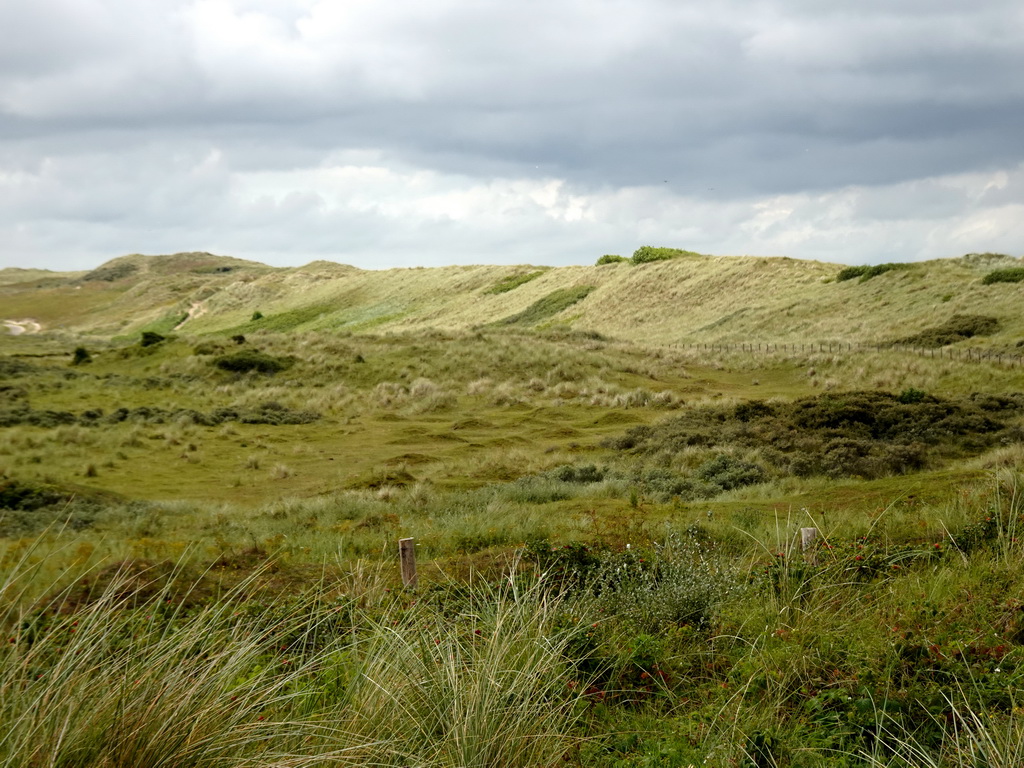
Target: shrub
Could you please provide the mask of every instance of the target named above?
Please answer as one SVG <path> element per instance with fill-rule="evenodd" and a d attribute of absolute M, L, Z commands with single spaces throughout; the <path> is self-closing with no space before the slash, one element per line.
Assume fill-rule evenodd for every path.
<path fill-rule="evenodd" d="M 851 266 L 843 269 L 839 272 L 835 278 L 837 282 L 845 281 L 856 278 L 860 278 L 860 282 L 864 282 L 871 278 L 889 271 L 898 270 L 909 269 L 912 264 L 902 263 L 882 263 L 884 264 L 872 265 Z"/>
<path fill-rule="evenodd" d="M 598 258 L 596 262 L 597 266 L 614 263 L 627 262 L 626 258 L 620 255 L 614 254 L 605 254 Z"/>
<path fill-rule="evenodd" d="M 649 632 L 661 632 L 672 626 L 690 625 L 701 628 L 709 623 L 717 606 L 734 587 L 736 582 L 712 559 L 708 545 L 700 540 L 700 532 L 695 529 L 681 534 L 675 533 L 654 550 L 646 552 L 635 550 L 604 553 L 590 586 L 598 595 L 598 604 L 604 614 L 623 620 L 637 630 Z M 651 666 L 653 659 L 649 659 L 640 667 Z"/>
<path fill-rule="evenodd" d="M 225 349 L 221 343 L 210 341 L 204 341 L 196 345 L 193 349 L 193 354 L 197 356 L 209 356 L 223 353 Z"/>
<path fill-rule="evenodd" d="M 999 320 L 993 317 L 977 315 L 959 315 L 954 315 L 943 325 L 926 329 L 917 334 L 899 340 L 894 343 L 925 347 L 941 347 L 956 343 L 977 336 L 989 335 L 997 331 L 1000 326 Z"/>
<path fill-rule="evenodd" d="M 605 479 L 606 471 L 591 464 L 582 466 L 568 465 L 564 465 L 550 470 L 547 474 L 557 480 L 568 483 L 585 484 L 600 482 Z"/>
<path fill-rule="evenodd" d="M 250 349 L 227 355 L 218 356 L 212 363 L 222 370 L 238 373 L 244 373 L 253 371 L 266 374 L 273 374 L 287 369 L 295 363 L 293 358 L 276 357 L 254 350 Z"/>
<path fill-rule="evenodd" d="M 71 365 L 78 365 L 90 363 L 93 361 L 90 353 L 85 347 L 79 346 L 74 350 Z"/>
<path fill-rule="evenodd" d="M 724 454 L 720 454 L 699 467 L 696 474 L 699 479 L 711 485 L 717 486 L 724 490 L 729 490 L 740 487 L 764 482 L 767 478 L 765 470 L 759 465 Z"/>
<path fill-rule="evenodd" d="M 593 286 L 576 286 L 576 287 L 556 290 L 535 302 L 523 311 L 504 319 L 500 323 L 506 325 L 533 325 L 553 316 L 584 299 L 593 290 Z"/>
<path fill-rule="evenodd" d="M 910 387 L 903 390 L 897 397 L 898 402 L 905 404 L 910 404 L 922 402 L 928 394 L 922 390 Z"/>
<path fill-rule="evenodd" d="M 84 282 L 95 281 L 114 282 L 134 274 L 139 269 L 136 264 L 128 262 L 120 262 L 103 265 L 87 274 L 80 279 Z"/>
<path fill-rule="evenodd" d="M 254 311 L 251 317 L 251 321 L 255 322 L 256 321 L 263 319 L 264 315 L 260 311 L 256 310 L 258 311 Z"/>
<path fill-rule="evenodd" d="M 538 270 L 532 272 L 515 274 L 507 276 L 499 280 L 490 288 L 483 293 L 493 295 L 508 292 L 518 287 L 539 277 L 544 274 L 544 270 Z"/>
<path fill-rule="evenodd" d="M 787 403 L 773 403 L 770 408 L 745 408 L 714 406 L 694 408 L 654 426 L 641 425 L 603 443 L 608 447 L 636 454 L 659 457 L 659 462 L 696 446 L 730 450 L 758 449 L 770 463 L 799 476 L 816 475 L 878 477 L 920 469 L 930 458 L 973 455 L 1006 440 L 1014 440 L 1013 422 L 1024 409 L 1024 399 L 1017 396 L 945 399 L 910 389 L 898 395 L 881 392 L 831 393 Z M 692 480 L 666 469 L 647 470 L 635 479 L 646 492 L 665 497 L 699 498 L 716 493 L 736 482 L 758 482 L 758 470 L 718 458 L 700 468 Z"/>
<path fill-rule="evenodd" d="M 987 285 L 997 283 L 1015 283 L 1024 281 L 1024 267 L 1018 267 L 1016 268 L 1010 268 L 994 270 L 986 275 L 982 280 L 982 284 Z"/>
<path fill-rule="evenodd" d="M 632 264 L 637 265 L 647 263 L 672 259 L 682 257 L 699 257 L 702 255 L 695 252 L 674 248 L 643 246 L 635 251 L 630 260 Z"/>
<path fill-rule="evenodd" d="M 161 334 L 151 331 L 145 331 L 141 333 L 140 346 L 143 347 L 150 347 L 166 340 L 166 337 Z"/>

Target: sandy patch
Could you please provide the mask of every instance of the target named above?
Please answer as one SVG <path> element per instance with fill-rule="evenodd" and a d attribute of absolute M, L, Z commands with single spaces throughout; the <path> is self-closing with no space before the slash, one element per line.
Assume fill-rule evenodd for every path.
<path fill-rule="evenodd" d="M 2 323 L 8 330 L 11 335 L 18 335 L 39 333 L 42 329 L 41 324 L 34 320 L 29 319 L 23 320 L 3 320 Z"/>

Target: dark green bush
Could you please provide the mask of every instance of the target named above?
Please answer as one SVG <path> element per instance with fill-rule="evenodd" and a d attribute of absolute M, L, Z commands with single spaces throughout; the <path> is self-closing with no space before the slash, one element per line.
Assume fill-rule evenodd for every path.
<path fill-rule="evenodd" d="M 661 247 L 642 246 L 635 251 L 630 260 L 632 264 L 636 265 L 672 259 L 682 257 L 700 257 L 701 254 L 694 252 L 681 249 Z"/>
<path fill-rule="evenodd" d="M 977 315 L 954 315 L 945 324 L 927 329 L 911 336 L 899 340 L 893 343 L 932 348 L 950 345 L 977 336 L 989 335 L 996 332 L 1000 326 L 999 320 L 993 317 Z"/>
<path fill-rule="evenodd" d="M 138 265 L 128 262 L 122 262 L 111 264 L 103 265 L 87 274 L 80 279 L 84 282 L 95 281 L 114 282 L 134 274 L 138 269 Z"/>
<path fill-rule="evenodd" d="M 638 455 L 671 456 L 693 446 L 727 449 L 758 449 L 770 464 L 799 476 L 815 475 L 877 477 L 919 469 L 938 459 L 976 454 L 1015 436 L 1013 422 L 1024 410 L 1024 397 L 1013 396 L 943 399 L 922 392 L 906 390 L 899 395 L 881 392 L 830 393 L 771 405 L 752 403 L 746 408 L 715 406 L 691 409 L 654 426 L 641 425 L 603 443 L 608 447 Z M 720 458 L 712 466 L 702 467 L 692 480 L 660 468 L 636 479 L 641 488 L 654 495 L 696 498 L 719 492 L 734 481 Z M 757 470 L 738 468 L 737 479 L 759 482 Z"/>
<path fill-rule="evenodd" d="M 91 363 L 92 359 L 91 355 L 85 347 L 79 346 L 74 350 L 71 365 L 76 365 L 74 366 Z"/>
<path fill-rule="evenodd" d="M 910 387 L 905 389 L 897 396 L 897 400 L 901 403 L 906 404 L 918 403 L 923 401 L 928 394 L 922 390 Z"/>
<path fill-rule="evenodd" d="M 27 425 L 50 428 L 67 425 L 95 426 L 132 422 L 154 424 L 162 424 L 185 420 L 204 426 L 215 426 L 231 421 L 252 424 L 285 425 L 310 423 L 319 419 L 321 415 L 314 411 L 290 409 L 276 402 L 267 402 L 253 408 L 240 409 L 222 408 L 206 413 L 190 409 L 166 409 L 144 406 L 133 408 L 120 407 L 107 414 L 100 408 L 88 409 L 78 415 L 67 411 L 35 410 L 27 407 L 27 403 L 21 402 L 12 407 L 0 409 L 0 427 Z"/>
<path fill-rule="evenodd" d="M 576 287 L 556 290 L 531 305 L 521 312 L 504 319 L 500 323 L 506 325 L 533 325 L 553 316 L 584 299 L 593 290 L 593 286 L 576 286 Z"/>
<path fill-rule="evenodd" d="M 836 275 L 836 281 L 841 282 L 856 278 L 860 278 L 860 282 L 864 282 L 871 278 L 890 271 L 908 269 L 913 265 L 906 263 L 882 263 L 884 264 L 872 265 L 851 266 L 843 269 Z"/>
<path fill-rule="evenodd" d="M 483 293 L 494 295 L 508 292 L 518 287 L 539 277 L 544 274 L 544 269 L 531 272 L 523 273 L 519 273 L 507 276 L 498 281 Z"/>
<path fill-rule="evenodd" d="M 204 341 L 196 345 L 193 349 L 193 354 L 197 356 L 208 356 L 221 354 L 226 350 L 222 343 L 211 341 Z"/>
<path fill-rule="evenodd" d="M 251 349 L 231 354 L 219 356 L 212 363 L 221 370 L 237 373 L 257 372 L 265 374 L 274 374 L 289 368 L 295 363 L 293 358 L 276 357 Z"/>
<path fill-rule="evenodd" d="M 835 278 L 837 282 L 847 281 L 864 275 L 869 268 L 868 266 L 865 265 L 861 266 L 852 266 L 846 267 L 839 272 Z"/>
<path fill-rule="evenodd" d="M 263 319 L 264 316 L 263 313 L 257 310 L 258 311 L 254 311 L 251 317 L 251 321 L 255 322 L 256 321 Z"/>
<path fill-rule="evenodd" d="M 45 486 L 35 485 L 15 480 L 0 481 L 0 509 L 32 511 L 50 505 L 62 503 L 68 499 L 67 495 Z"/>
<path fill-rule="evenodd" d="M 612 254 L 605 254 L 598 258 L 596 262 L 597 266 L 608 264 L 624 262 L 628 260 L 626 258 L 620 255 Z"/>
<path fill-rule="evenodd" d="M 997 283 L 1015 283 L 1024 281 L 1024 267 L 1018 267 L 1016 268 L 1008 268 L 995 270 L 987 274 L 982 280 L 982 284 L 987 285 Z"/>
<path fill-rule="evenodd" d="M 166 340 L 166 337 L 161 334 L 151 331 L 145 331 L 141 333 L 140 346 L 143 347 L 150 347 Z"/>
<path fill-rule="evenodd" d="M 582 484 L 587 484 L 599 482 L 605 479 L 606 470 L 600 469 L 592 464 L 582 466 L 568 465 L 557 467 L 551 470 L 546 474 L 551 477 L 562 482 Z"/>
<path fill-rule="evenodd" d="M 14 377 L 37 372 L 40 370 L 38 366 L 35 366 L 17 359 L 8 357 L 0 357 L 0 378 L 5 378 Z"/>
<path fill-rule="evenodd" d="M 100 501 L 107 498 L 103 496 L 84 498 L 79 488 L 74 492 L 65 489 L 43 484 L 33 484 L 15 480 L 0 480 L 0 537 L 19 537 L 37 534 L 44 529 L 51 526 L 76 530 L 80 530 L 93 524 L 102 509 Z"/>
<path fill-rule="evenodd" d="M 698 479 L 710 485 L 719 487 L 723 490 L 728 490 L 749 485 L 765 482 L 767 478 L 767 474 L 761 466 L 725 454 L 721 454 L 701 465 L 696 472 Z"/>

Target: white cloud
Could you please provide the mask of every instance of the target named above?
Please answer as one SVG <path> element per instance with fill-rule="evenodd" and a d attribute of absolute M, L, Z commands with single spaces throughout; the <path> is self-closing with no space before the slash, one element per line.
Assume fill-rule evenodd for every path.
<path fill-rule="evenodd" d="M 94 262 L 122 252 L 210 248 L 289 264 L 326 256 L 371 265 L 479 261 L 574 262 L 652 242 L 720 253 L 771 253 L 849 261 L 925 258 L 975 250 L 1023 251 L 1020 124 L 1024 119 L 1024 13 L 1012 0 L 864 0 L 855 6 L 800 0 L 694 2 L 667 0 L 151 0 L 41 0 L 0 5 L 0 232 L 3 263 L 29 257 L 44 265 Z"/>

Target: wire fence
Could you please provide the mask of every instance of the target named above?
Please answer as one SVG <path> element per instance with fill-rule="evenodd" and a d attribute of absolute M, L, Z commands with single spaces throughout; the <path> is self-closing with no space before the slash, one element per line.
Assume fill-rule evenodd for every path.
<path fill-rule="evenodd" d="M 1024 367 L 1024 350 L 1020 353 L 1016 354 L 1005 351 L 973 348 L 927 347 L 897 344 L 834 342 L 797 343 L 690 343 L 684 346 L 692 351 L 721 352 L 729 353 L 736 352 L 756 354 L 768 354 L 780 352 L 787 354 L 810 353 L 845 353 L 849 354 L 869 352 L 895 351 L 917 355 L 921 357 L 939 360 L 953 360 L 967 362 L 984 362 L 1011 367 Z"/>

